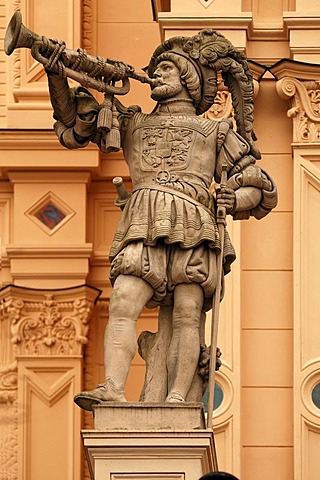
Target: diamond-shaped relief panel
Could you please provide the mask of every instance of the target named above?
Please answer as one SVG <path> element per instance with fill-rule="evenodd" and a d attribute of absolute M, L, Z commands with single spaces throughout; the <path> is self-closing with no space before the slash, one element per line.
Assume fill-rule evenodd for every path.
<path fill-rule="evenodd" d="M 49 235 L 53 234 L 74 216 L 75 212 L 64 202 L 56 195 L 50 191 L 45 196 L 40 199 L 25 212 L 28 218 Z"/>
<path fill-rule="evenodd" d="M 51 230 L 57 226 L 66 216 L 54 203 L 50 202 L 45 205 L 38 211 L 35 213 L 35 217 L 37 218 L 45 225 Z"/>

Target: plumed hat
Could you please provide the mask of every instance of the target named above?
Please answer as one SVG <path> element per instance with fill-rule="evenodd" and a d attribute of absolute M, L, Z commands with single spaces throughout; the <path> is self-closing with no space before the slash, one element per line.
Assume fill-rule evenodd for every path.
<path fill-rule="evenodd" d="M 177 66 L 179 66 L 179 57 L 189 61 L 197 73 L 201 86 L 201 94 L 194 100 L 197 114 L 200 115 L 210 108 L 214 101 L 217 91 L 217 72 L 222 70 L 222 77 L 231 94 L 237 127 L 237 132 L 249 143 L 252 155 L 258 159 L 262 157 L 254 143 L 256 139 L 253 129 L 253 79 L 244 53 L 238 50 L 220 33 L 211 29 L 205 29 L 191 37 L 185 37 L 179 36 L 168 39 L 157 48 L 153 54 L 148 67 L 148 75 L 152 78 L 158 64 L 165 59 L 177 60 Z"/>

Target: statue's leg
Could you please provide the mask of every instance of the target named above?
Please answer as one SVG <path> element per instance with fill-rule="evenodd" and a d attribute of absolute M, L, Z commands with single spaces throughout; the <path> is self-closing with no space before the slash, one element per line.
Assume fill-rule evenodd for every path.
<path fill-rule="evenodd" d="M 174 296 L 174 305 L 172 321 L 173 332 L 168 354 L 168 359 L 167 363 L 168 369 L 168 395 L 166 401 L 184 401 L 190 388 L 198 363 L 200 351 L 200 320 L 204 297 L 202 287 L 197 284 L 180 284 L 175 287 Z"/>
<path fill-rule="evenodd" d="M 136 322 L 142 310 L 153 294 L 153 289 L 147 282 L 139 277 L 128 275 L 120 275 L 116 280 L 110 301 L 109 314 L 109 320 L 106 328 L 104 342 L 105 378 L 107 382 L 111 382 L 116 390 L 123 391 L 131 362 L 134 356 L 136 349 Z"/>
<path fill-rule="evenodd" d="M 153 295 L 153 289 L 148 283 L 139 277 L 128 275 L 119 275 L 115 282 L 114 288 L 111 296 L 109 312 L 109 321 L 106 330 L 104 343 L 105 353 L 105 382 L 97 386 L 94 390 L 82 392 L 75 396 L 74 400 L 77 405 L 86 410 L 92 410 L 92 406 L 107 401 L 126 402 L 124 389 L 131 362 L 136 350 L 136 337 L 135 328 L 136 322 L 143 308 Z"/>

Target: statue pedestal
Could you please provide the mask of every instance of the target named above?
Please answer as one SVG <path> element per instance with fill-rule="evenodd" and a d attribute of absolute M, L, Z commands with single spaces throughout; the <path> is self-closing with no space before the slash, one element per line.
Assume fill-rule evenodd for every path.
<path fill-rule="evenodd" d="M 202 404 L 145 404 L 141 403 L 129 404 L 107 403 L 94 407 L 95 430 L 82 430 L 82 438 L 92 480 L 196 480 L 206 473 L 217 470 L 213 431 L 205 428 L 203 408 Z"/>

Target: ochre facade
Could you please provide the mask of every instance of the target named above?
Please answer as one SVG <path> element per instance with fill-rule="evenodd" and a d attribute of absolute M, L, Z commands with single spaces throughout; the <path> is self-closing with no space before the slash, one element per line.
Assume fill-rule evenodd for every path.
<path fill-rule="evenodd" d="M 107 319 L 110 293 L 108 252 L 120 212 L 114 205 L 116 194 L 112 182 L 113 177 L 122 176 L 130 189 L 128 171 L 121 153 L 103 155 L 94 145 L 77 151 L 62 149 L 52 129 L 52 113 L 44 70 L 32 58 L 28 49 L 16 50 L 9 58 L 2 52 L 5 29 L 14 11 L 21 10 L 25 26 L 48 37 L 64 39 L 69 48 L 83 47 L 90 53 L 129 62 L 141 73 L 156 46 L 169 36 L 193 34 L 202 28 L 212 28 L 220 31 L 248 55 L 255 81 L 255 129 L 263 159 L 261 163 L 275 180 L 279 191 L 279 206 L 262 221 L 227 222 L 237 253 L 237 260 L 226 282 L 226 294 L 222 306 L 219 339 L 223 363 L 216 379 L 224 394 L 222 404 L 213 412 L 219 467 L 245 480 L 314 480 L 320 476 L 320 407 L 316 395 L 320 381 L 320 327 L 318 319 L 320 308 L 319 284 L 320 256 L 317 237 L 320 225 L 320 3 L 314 0 L 153 0 L 117 0 L 62 0 L 34 2 L 30 0 L 0 0 L 0 288 L 0 480 L 77 480 L 88 478 L 80 445 L 80 427 L 92 428 L 92 418 L 73 405 L 72 398 L 82 387 L 92 388 L 103 379 L 102 337 Z M 144 363 L 136 354 L 129 376 L 127 394 L 129 400 L 138 400 L 144 377 Z M 146 113 L 154 107 L 147 86 L 132 80 L 130 93 L 122 100 L 126 104 L 140 104 Z M 220 85 L 219 95 L 207 116 L 215 120 L 233 115 L 228 92 Z M 138 330 L 155 330 L 157 312 L 145 310 L 138 324 Z"/>

